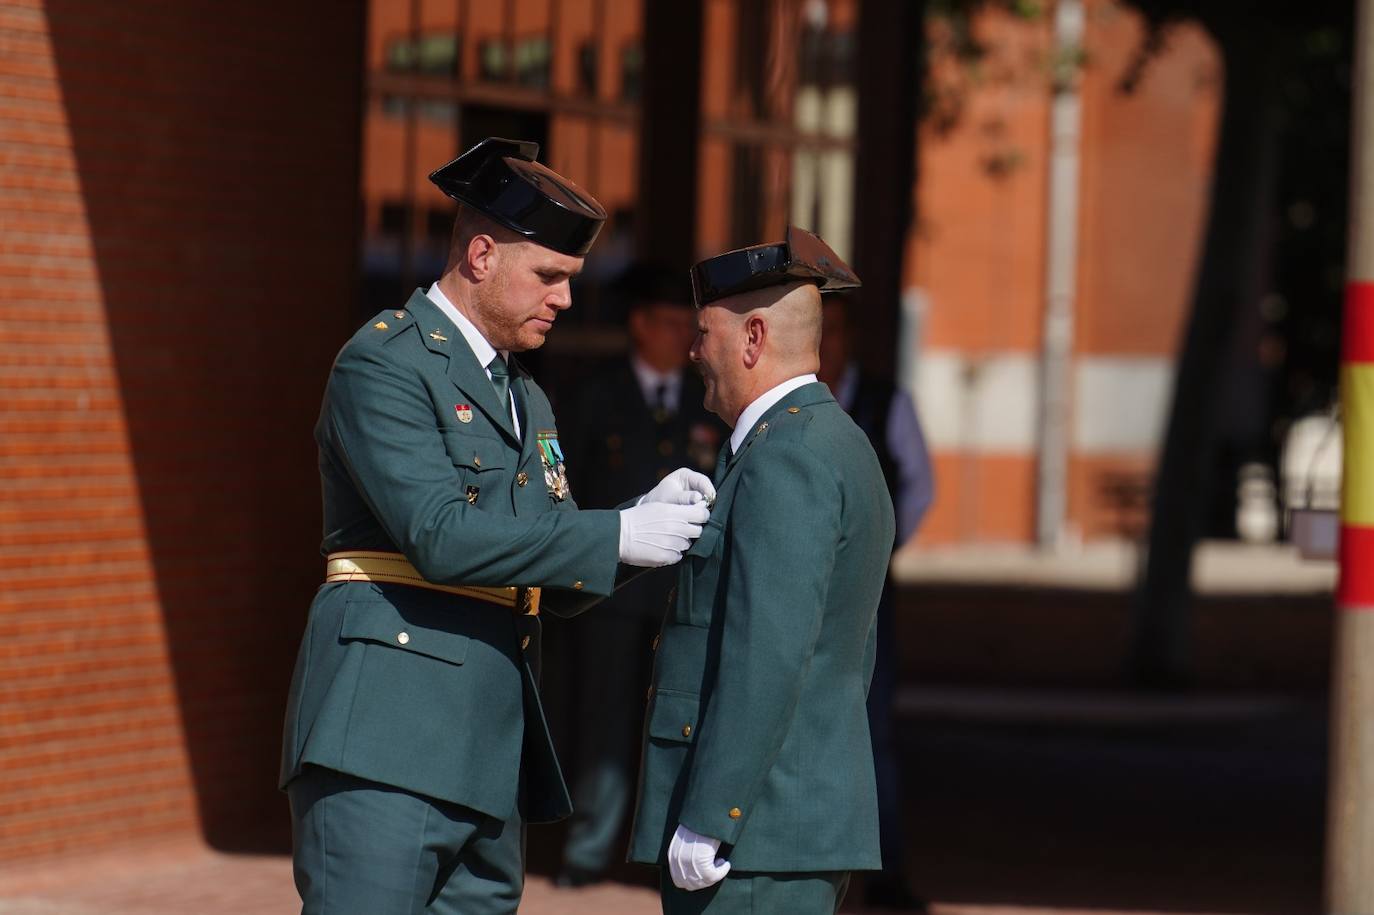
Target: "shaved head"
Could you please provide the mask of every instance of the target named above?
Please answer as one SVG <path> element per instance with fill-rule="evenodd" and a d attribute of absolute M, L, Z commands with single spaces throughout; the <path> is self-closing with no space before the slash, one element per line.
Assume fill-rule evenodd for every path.
<path fill-rule="evenodd" d="M 737 314 L 745 315 L 765 309 L 764 316 L 769 326 L 771 356 L 789 364 L 800 362 L 808 364 L 817 357 L 821 332 L 821 297 L 817 286 L 809 282 L 800 282 L 789 285 L 768 287 L 725 300 Z"/>
<path fill-rule="evenodd" d="M 800 281 L 785 285 L 771 286 L 719 299 L 701 308 L 698 314 L 698 336 L 692 350 L 692 358 L 699 366 L 707 385 L 706 405 L 732 426 L 744 408 L 758 396 L 785 380 L 818 371 L 822 320 L 821 296 L 816 284 Z"/>

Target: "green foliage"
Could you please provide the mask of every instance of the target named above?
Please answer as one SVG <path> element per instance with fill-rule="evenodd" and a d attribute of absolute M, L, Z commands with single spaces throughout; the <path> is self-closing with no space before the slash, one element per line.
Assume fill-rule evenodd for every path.
<path fill-rule="evenodd" d="M 926 8 L 929 24 L 930 43 L 927 49 L 927 60 L 954 62 L 954 69 L 944 68 L 939 79 L 923 78 L 923 97 L 921 117 L 939 133 L 951 131 L 962 121 L 969 95 L 975 90 L 990 84 L 1028 78 L 1025 70 L 1002 67 L 996 70 L 989 66 L 993 48 L 979 39 L 975 29 L 976 18 L 985 12 L 1000 11 L 1027 22 L 1034 22 L 1046 17 L 1048 4 L 1042 0 L 928 0 Z M 1061 78 L 1070 79 L 1085 57 L 1081 50 L 1060 59 L 1042 61 L 1031 68 L 1031 78 L 1038 78 L 1047 70 L 1053 85 L 1058 85 Z M 1019 154 L 999 155 L 987 169 L 989 174 L 1000 177 L 1020 166 L 1025 157 Z"/>

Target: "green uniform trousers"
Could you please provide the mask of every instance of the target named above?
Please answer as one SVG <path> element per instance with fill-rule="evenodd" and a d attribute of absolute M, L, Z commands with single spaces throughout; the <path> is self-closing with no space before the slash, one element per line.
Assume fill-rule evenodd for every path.
<path fill-rule="evenodd" d="M 666 867 L 661 867 L 660 889 L 663 912 L 667 915 L 737 915 L 835 915 L 839 910 L 850 881 L 850 872 L 797 873 L 737 872 L 732 870 L 725 878 L 713 886 L 691 892 L 680 889 L 673 884 Z"/>
<path fill-rule="evenodd" d="M 505 822 L 461 805 L 437 800 L 325 768 L 309 766 L 288 787 L 295 843 L 294 878 L 306 915 L 503 915 L 517 911 L 524 880 L 524 827 L 518 812 Z"/>

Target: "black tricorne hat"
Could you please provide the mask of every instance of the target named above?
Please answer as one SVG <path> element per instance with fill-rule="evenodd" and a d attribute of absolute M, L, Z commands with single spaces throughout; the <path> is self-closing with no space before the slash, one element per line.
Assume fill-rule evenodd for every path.
<path fill-rule="evenodd" d="M 698 262 L 690 270 L 695 303 L 699 307 L 720 299 L 760 288 L 797 282 L 814 282 L 823 293 L 860 287 L 861 283 L 856 274 L 818 236 L 794 226 L 788 226 L 783 242 L 757 245 L 735 250 Z"/>
<path fill-rule="evenodd" d="M 429 179 L 448 196 L 481 212 L 495 221 L 538 244 L 569 255 L 584 256 L 590 249 L 607 215 L 600 203 L 570 180 L 535 161 L 539 151 L 538 143 L 488 137 L 429 175 Z"/>

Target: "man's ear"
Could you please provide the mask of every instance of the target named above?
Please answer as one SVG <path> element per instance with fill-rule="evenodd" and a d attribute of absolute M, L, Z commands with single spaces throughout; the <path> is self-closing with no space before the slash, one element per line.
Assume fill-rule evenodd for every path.
<path fill-rule="evenodd" d="M 465 263 L 473 281 L 479 282 L 491 276 L 497 268 L 500 255 L 496 241 L 488 234 L 477 234 L 469 242 L 466 253 Z"/>
<path fill-rule="evenodd" d="M 756 314 L 748 317 L 743 324 L 746 338 L 743 353 L 743 361 L 746 368 L 751 369 L 755 367 L 762 356 L 767 335 L 767 324 L 762 316 Z"/>

